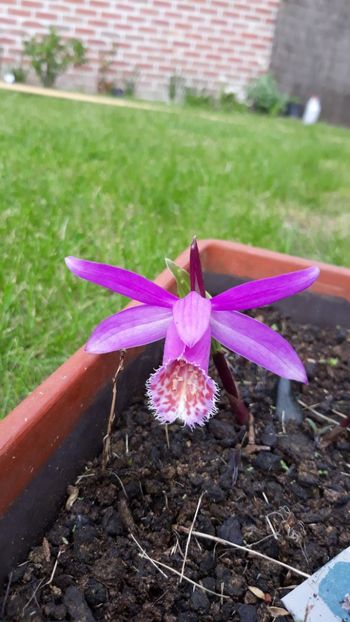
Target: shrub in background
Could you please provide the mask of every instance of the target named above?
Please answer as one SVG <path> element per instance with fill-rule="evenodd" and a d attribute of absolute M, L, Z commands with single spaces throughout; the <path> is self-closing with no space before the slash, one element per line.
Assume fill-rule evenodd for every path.
<path fill-rule="evenodd" d="M 86 48 L 80 40 L 73 38 L 65 41 L 57 32 L 54 27 L 51 27 L 48 34 L 38 37 L 37 35 L 24 43 L 24 54 L 30 58 L 31 64 L 44 87 L 53 87 L 58 77 L 66 71 L 71 66 L 82 66 L 86 61 Z"/>
<path fill-rule="evenodd" d="M 252 106 L 255 111 L 270 114 L 278 114 L 284 109 L 288 98 L 281 92 L 275 80 L 271 74 L 268 73 L 254 80 L 248 85 L 247 92 L 247 101 Z"/>

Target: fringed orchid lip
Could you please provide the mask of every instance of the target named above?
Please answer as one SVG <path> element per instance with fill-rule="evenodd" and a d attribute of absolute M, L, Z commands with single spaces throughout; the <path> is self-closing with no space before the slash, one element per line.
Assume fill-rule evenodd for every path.
<path fill-rule="evenodd" d="M 176 419 L 193 429 L 196 425 L 203 426 L 217 411 L 215 404 L 218 389 L 216 383 L 198 366 L 183 359 L 177 359 L 164 364 L 155 372 L 151 376 L 147 382 L 147 392 L 150 408 L 154 413 L 157 420 L 164 424 L 173 423 Z"/>
<path fill-rule="evenodd" d="M 319 274 L 319 268 L 313 267 L 270 278 L 249 282 L 230 289 L 208 300 L 205 295 L 197 245 L 194 240 L 191 249 L 192 268 L 190 276 L 192 291 L 183 298 L 178 298 L 142 276 L 121 268 L 70 257 L 66 259 L 67 266 L 75 275 L 143 303 L 138 306 L 113 315 L 99 324 L 91 336 L 86 347 L 89 352 L 102 353 L 144 345 L 165 338 L 163 366 L 151 376 L 148 384 L 151 405 L 160 421 L 169 422 L 178 418 L 191 427 L 203 424 L 215 411 L 216 385 L 207 375 L 210 352 L 211 337 L 234 352 L 278 375 L 301 382 L 308 382 L 304 367 L 296 353 L 286 340 L 274 331 L 256 320 L 240 313 L 240 311 L 267 305 L 306 289 L 315 281 Z"/>

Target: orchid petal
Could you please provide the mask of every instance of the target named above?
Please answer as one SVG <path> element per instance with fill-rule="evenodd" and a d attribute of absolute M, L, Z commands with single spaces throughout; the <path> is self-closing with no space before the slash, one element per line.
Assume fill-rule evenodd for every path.
<path fill-rule="evenodd" d="M 270 304 L 283 298 L 288 297 L 301 291 L 307 288 L 316 280 L 319 275 L 320 271 L 318 267 L 312 267 L 306 269 L 264 279 L 255 280 L 229 289 L 211 299 L 213 310 L 221 311 L 228 310 L 243 310 L 250 309 Z"/>
<path fill-rule="evenodd" d="M 80 259 L 73 257 L 67 257 L 65 260 L 68 268 L 77 276 L 107 288 L 122 295 L 150 305 L 157 305 L 161 307 L 171 307 L 177 299 L 177 297 L 144 277 L 133 272 L 117 267 L 105 264 Z"/>
<path fill-rule="evenodd" d="M 181 340 L 189 347 L 193 347 L 203 335 L 207 329 L 209 324 L 211 309 L 211 305 L 210 300 L 202 297 L 196 292 L 192 291 L 184 298 L 177 300 L 173 307 L 173 315 L 176 328 Z"/>
<path fill-rule="evenodd" d="M 162 307 L 145 305 L 142 305 L 126 309 L 103 320 L 95 329 L 87 343 L 86 348 L 87 352 L 100 353 L 106 353 L 118 350 L 145 345 L 164 338 L 169 324 L 172 318 L 171 311 Z"/>
<path fill-rule="evenodd" d="M 294 350 L 283 337 L 259 321 L 237 312 L 213 311 L 211 321 L 212 336 L 229 349 L 236 353 L 278 375 L 289 379 L 307 383 L 306 373 L 302 363 Z"/>
<path fill-rule="evenodd" d="M 204 334 L 192 348 L 186 348 L 183 354 L 183 357 L 187 362 L 192 363 L 200 367 L 203 371 L 207 372 L 208 371 L 211 346 L 211 331 L 209 326 Z"/>
<path fill-rule="evenodd" d="M 211 332 L 209 327 L 199 341 L 191 348 L 187 347 L 178 334 L 174 321 L 171 321 L 166 334 L 163 358 L 163 365 L 167 364 L 169 361 L 182 358 L 188 362 L 196 365 L 206 372 L 208 371 L 211 345 Z"/>
<path fill-rule="evenodd" d="M 163 364 L 165 364 L 172 360 L 174 360 L 182 357 L 186 348 L 186 344 L 182 341 L 177 331 L 174 320 L 172 320 L 169 325 L 167 331 L 165 341 L 163 357 Z"/>

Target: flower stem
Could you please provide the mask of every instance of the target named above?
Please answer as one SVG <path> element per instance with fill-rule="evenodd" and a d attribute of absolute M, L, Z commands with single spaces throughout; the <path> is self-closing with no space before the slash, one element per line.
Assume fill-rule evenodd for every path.
<path fill-rule="evenodd" d="M 213 360 L 224 387 L 227 393 L 231 408 L 237 419 L 237 422 L 241 425 L 248 423 L 249 417 L 249 410 L 240 396 L 233 376 L 226 359 L 224 352 L 220 351 L 216 351 L 213 355 Z"/>

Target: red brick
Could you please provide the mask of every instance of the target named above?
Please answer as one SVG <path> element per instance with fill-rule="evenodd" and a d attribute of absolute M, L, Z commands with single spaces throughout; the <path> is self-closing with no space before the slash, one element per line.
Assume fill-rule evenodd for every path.
<path fill-rule="evenodd" d="M 10 14 L 15 16 L 22 17 L 27 17 L 31 15 L 31 11 L 27 9 L 10 9 Z"/>
<path fill-rule="evenodd" d="M 118 18 L 119 17 L 119 13 L 117 12 L 102 12 L 101 15 L 101 17 L 107 20 L 113 20 Z"/>
<path fill-rule="evenodd" d="M 143 33 L 153 34 L 154 32 L 154 28 L 152 27 L 141 27 L 140 26 L 139 31 Z"/>
<path fill-rule="evenodd" d="M 212 19 L 211 22 L 212 25 L 217 26 L 227 26 L 227 20 L 221 19 Z"/>
<path fill-rule="evenodd" d="M 39 19 L 49 20 L 53 22 L 53 23 L 57 22 L 57 14 L 54 13 L 40 12 L 39 11 L 35 13 L 35 17 L 36 17 Z"/>
<path fill-rule="evenodd" d="M 175 28 L 181 30 L 190 30 L 193 28 L 191 23 L 185 22 L 177 22 L 179 23 L 175 23 Z"/>
<path fill-rule="evenodd" d="M 65 4 L 63 5 L 55 5 L 55 10 L 58 15 L 62 14 L 63 13 L 70 13 L 72 7 Z M 70 19 L 69 17 L 68 19 Z"/>
<path fill-rule="evenodd" d="M 177 8 L 180 13 L 183 11 L 192 11 L 194 10 L 194 6 L 189 4 L 179 4 L 178 3 Z"/>
<path fill-rule="evenodd" d="M 1 15 L 1 24 L 4 25 L 4 24 L 11 25 L 15 25 L 17 22 L 18 21 L 14 18 L 6 17 L 2 17 Z"/>
<path fill-rule="evenodd" d="M 163 0 L 153 0 L 153 5 L 162 8 L 168 8 L 171 6 L 171 2 Z"/>
<path fill-rule="evenodd" d="M 169 27 L 169 22 L 165 20 L 157 19 L 151 21 L 155 25 L 160 26 Z"/>
<path fill-rule="evenodd" d="M 77 36 L 93 36 L 95 32 L 93 29 L 85 28 L 75 28 L 75 30 L 74 31 Z"/>
<path fill-rule="evenodd" d="M 90 0 L 90 6 L 92 7 L 96 7 L 96 9 L 101 8 L 109 8 L 110 6 L 110 2 L 102 0 Z"/>
<path fill-rule="evenodd" d="M 128 16 L 128 22 L 135 23 L 144 23 L 144 19 L 142 17 L 135 15 L 132 15 Z"/>
<path fill-rule="evenodd" d="M 105 27 L 106 25 L 106 20 L 99 20 L 94 19 L 90 20 L 87 20 L 87 24 L 96 27 Z"/>
<path fill-rule="evenodd" d="M 23 27 L 35 30 L 44 29 L 47 27 L 42 24 L 42 23 L 34 21 L 26 21 L 28 20 L 22 22 Z"/>
<path fill-rule="evenodd" d="M 96 16 L 96 11 L 92 9 L 88 9 L 77 6 L 75 10 L 75 14 L 79 16 L 81 15 L 84 16 Z"/>
<path fill-rule="evenodd" d="M 186 41 L 182 41 L 176 40 L 173 43 L 173 45 L 176 47 L 185 48 L 189 48 L 190 46 L 190 42 Z"/>
<path fill-rule="evenodd" d="M 272 11 L 271 8 L 257 7 L 254 9 L 255 13 L 262 15 L 271 15 Z"/>
<path fill-rule="evenodd" d="M 34 8 L 39 9 L 43 8 L 44 5 L 43 2 L 32 0 L 22 0 L 21 5 L 21 6 L 26 7 Z"/>
<path fill-rule="evenodd" d="M 230 4 L 229 2 L 221 0 L 212 0 L 212 5 L 217 7 L 224 8 L 229 8 Z"/>
<path fill-rule="evenodd" d="M 133 12 L 135 9 L 135 7 L 131 5 L 134 3 L 130 2 L 129 4 L 125 4 L 123 5 L 118 2 L 116 7 L 119 13 L 120 12 L 128 12 L 126 13 Z"/>
<path fill-rule="evenodd" d="M 238 18 L 240 18 L 242 14 L 237 10 L 228 10 L 223 12 L 223 16 L 226 18 L 240 19 Z"/>
<path fill-rule="evenodd" d="M 200 10 L 201 13 L 208 15 L 216 15 L 218 14 L 216 9 L 211 8 L 207 7 L 201 7 Z"/>

